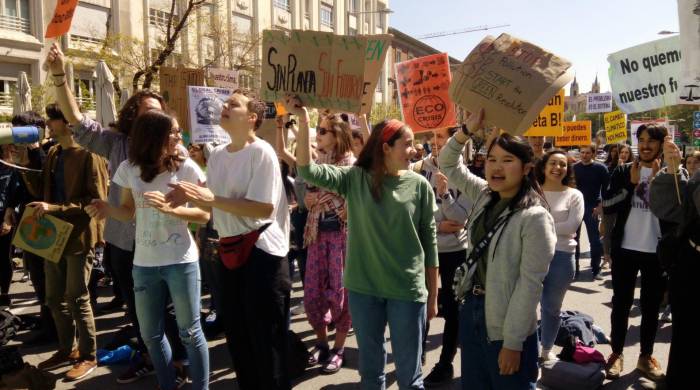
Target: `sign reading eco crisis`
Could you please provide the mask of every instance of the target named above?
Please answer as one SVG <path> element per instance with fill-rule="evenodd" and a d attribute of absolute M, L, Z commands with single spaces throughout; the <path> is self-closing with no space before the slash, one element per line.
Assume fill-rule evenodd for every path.
<path fill-rule="evenodd" d="M 679 97 L 679 83 L 681 54 L 679 37 L 675 36 L 632 47 L 609 55 L 608 60 L 610 64 L 610 80 L 614 99 L 622 111 L 629 114 L 646 111 L 676 104 Z"/>
<path fill-rule="evenodd" d="M 264 30 L 263 35 L 263 58 L 261 96 L 264 101 L 282 101 L 287 94 L 298 95 L 308 107 L 327 108 L 350 112 L 359 112 L 362 107 L 363 98 L 375 89 L 369 90 L 370 82 L 365 80 L 374 79 L 375 86 L 381 66 L 371 68 L 378 72 L 374 77 L 366 76 L 366 58 L 384 58 L 389 47 L 374 41 L 370 45 L 370 36 L 341 36 L 326 32 L 293 30 L 289 35 L 283 31 Z"/>
<path fill-rule="evenodd" d="M 559 137 L 556 137 L 555 142 L 557 147 L 568 146 L 581 146 L 590 145 L 592 142 L 591 130 L 592 126 L 591 121 L 587 120 L 585 121 L 567 122 L 563 122 L 563 135 Z"/>
<path fill-rule="evenodd" d="M 624 142 L 627 140 L 627 133 L 626 124 L 627 126 L 626 115 L 622 111 L 616 110 L 616 111 L 604 114 L 604 126 L 606 134 L 606 143 L 609 144 Z"/>
<path fill-rule="evenodd" d="M 541 112 L 530 128 L 524 135 L 527 136 L 561 136 L 563 132 L 562 122 L 564 110 L 565 89 L 561 89 L 555 96 L 550 99 L 545 107 Z"/>
<path fill-rule="evenodd" d="M 403 120 L 415 132 L 429 131 L 437 128 L 454 126 L 456 122 L 454 103 L 450 99 L 448 91 L 451 79 L 448 54 L 442 53 L 414 59 L 396 64 L 396 77 L 398 86 L 399 98 L 402 109 Z"/>
<path fill-rule="evenodd" d="M 593 93 L 587 94 L 587 100 L 586 113 L 599 113 L 608 112 L 612 111 L 613 104 L 612 103 L 612 95 L 611 91 L 606 93 Z"/>
<path fill-rule="evenodd" d="M 550 99 L 572 79 L 571 62 L 531 43 L 506 34 L 502 34 L 497 38 L 487 36 L 472 50 L 463 63 L 453 70 L 454 78 L 449 90 L 452 100 L 470 112 L 475 112 L 482 107 L 485 111 L 485 125 L 493 125 L 503 129 L 514 135 L 522 135 L 528 130 Z"/>

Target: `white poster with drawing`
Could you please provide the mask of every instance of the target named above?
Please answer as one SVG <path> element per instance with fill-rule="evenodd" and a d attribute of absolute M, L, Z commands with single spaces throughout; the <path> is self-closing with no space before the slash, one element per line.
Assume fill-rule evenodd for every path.
<path fill-rule="evenodd" d="M 210 87 L 188 86 L 188 99 L 191 134 L 191 143 L 206 143 L 213 142 L 221 144 L 226 143 L 230 143 L 230 136 L 220 127 L 221 114 L 224 103 L 233 92 L 229 89 Z"/>
<path fill-rule="evenodd" d="M 678 0 L 679 30 L 681 50 L 683 54 L 681 60 L 680 91 L 678 103 L 695 105 L 700 104 L 700 1 L 696 0 Z"/>

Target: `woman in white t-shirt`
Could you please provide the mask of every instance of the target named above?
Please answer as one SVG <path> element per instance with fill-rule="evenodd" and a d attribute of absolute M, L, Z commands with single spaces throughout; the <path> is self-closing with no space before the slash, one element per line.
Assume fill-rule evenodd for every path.
<path fill-rule="evenodd" d="M 553 346 L 561 323 L 560 313 L 564 297 L 570 283 L 574 279 L 575 269 L 576 232 L 582 221 L 584 210 L 584 202 L 582 193 L 578 190 L 567 186 L 573 175 L 572 166 L 568 164 L 566 152 L 562 150 L 556 149 L 546 153 L 538 163 L 536 170 L 536 174 L 538 181 L 541 185 L 555 223 L 557 238 L 554 255 L 547 275 L 543 282 L 543 289 L 541 301 L 541 332 L 540 339 L 542 347 L 541 360 L 555 360 L 551 350 Z"/>
<path fill-rule="evenodd" d="M 206 180 L 205 175 L 194 161 L 180 157 L 177 152 L 177 145 L 181 138 L 181 131 L 172 117 L 162 111 L 154 110 L 144 114 L 137 119 L 131 134 L 128 159 L 120 164 L 112 180 L 122 188 L 120 207 L 111 206 L 106 201 L 96 200 L 85 209 L 91 216 L 100 218 L 111 217 L 124 221 L 135 219 L 136 223 L 135 251 L 133 272 L 136 310 L 141 333 L 156 371 L 160 389 L 176 389 L 175 376 L 170 345 L 164 334 L 163 317 L 168 291 L 174 305 L 181 340 L 187 351 L 190 364 L 189 368 L 193 389 L 207 389 L 209 374 L 208 346 L 200 325 L 200 276 L 197 245 L 188 229 L 188 222 L 205 223 L 209 220 L 209 213 L 199 208 L 183 206 L 173 207 L 165 199 L 164 194 L 169 191 L 168 184 L 178 182 L 201 184 Z"/>

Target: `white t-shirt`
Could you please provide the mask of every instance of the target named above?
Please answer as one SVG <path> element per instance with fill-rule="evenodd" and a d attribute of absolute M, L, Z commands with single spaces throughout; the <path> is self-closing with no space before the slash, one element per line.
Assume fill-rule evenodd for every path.
<path fill-rule="evenodd" d="M 256 244 L 258 248 L 274 256 L 286 256 L 289 250 L 289 212 L 278 159 L 271 145 L 261 138 L 232 154 L 226 149 L 227 145 L 220 145 L 213 150 L 208 161 L 207 174 L 207 185 L 216 196 L 234 199 L 247 200 L 274 205 L 272 215 L 267 218 L 254 218 L 237 216 L 217 208 L 213 208 L 214 225 L 220 237 L 229 237 L 251 232 L 268 223 L 272 223 L 262 234 Z"/>
<path fill-rule="evenodd" d="M 545 197 L 550 208 L 550 213 L 554 220 L 557 237 L 556 250 L 569 253 L 574 253 L 577 245 L 575 238 L 578 228 L 581 224 L 584 212 L 584 199 L 582 194 L 579 190 L 572 188 L 568 188 L 563 191 L 544 191 Z"/>
<path fill-rule="evenodd" d="M 642 167 L 640 181 L 635 190 L 632 200 L 632 206 L 625 227 L 622 248 L 647 253 L 655 253 L 657 247 L 658 241 L 661 237 L 660 227 L 658 218 L 653 215 L 649 208 L 649 184 L 652 178 L 653 169 Z"/>
<path fill-rule="evenodd" d="M 125 160 L 119 166 L 113 178 L 114 182 L 124 188 L 131 189 L 135 205 L 136 230 L 134 264 L 143 267 L 164 266 L 198 261 L 199 253 L 195 242 L 189 231 L 187 221 L 176 217 L 165 214 L 152 207 L 146 205 L 143 194 L 150 191 L 159 191 L 165 194 L 171 190 L 166 184 L 181 181 L 196 183 L 203 183 L 206 179 L 205 175 L 195 162 L 187 158 L 176 172 L 164 172 L 158 175 L 149 183 L 144 182 L 140 177 L 141 172 L 140 168 Z"/>

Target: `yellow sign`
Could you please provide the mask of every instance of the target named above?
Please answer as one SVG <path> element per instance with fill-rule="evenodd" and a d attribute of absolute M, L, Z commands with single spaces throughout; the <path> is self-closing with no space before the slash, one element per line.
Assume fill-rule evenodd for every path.
<path fill-rule="evenodd" d="M 34 208 L 27 207 L 24 212 L 16 230 L 12 244 L 17 247 L 44 258 L 53 262 L 60 261 L 74 225 L 49 215 L 45 215 L 41 218 L 34 217 Z"/>
<path fill-rule="evenodd" d="M 591 121 L 563 122 L 563 135 L 555 138 L 556 146 L 560 147 L 565 146 L 581 146 L 590 145 L 592 142 L 591 127 L 592 129 Z"/>
<path fill-rule="evenodd" d="M 611 144 L 623 142 L 627 141 L 626 119 L 626 115 L 622 111 L 619 110 L 612 112 L 604 114 L 604 125 L 606 132 L 606 143 Z"/>
<path fill-rule="evenodd" d="M 532 125 L 524 135 L 527 136 L 562 136 L 563 132 L 563 128 L 562 124 L 564 109 L 564 102 L 565 90 L 561 89 L 557 94 L 550 99 L 545 107 L 540 113 Z"/>

